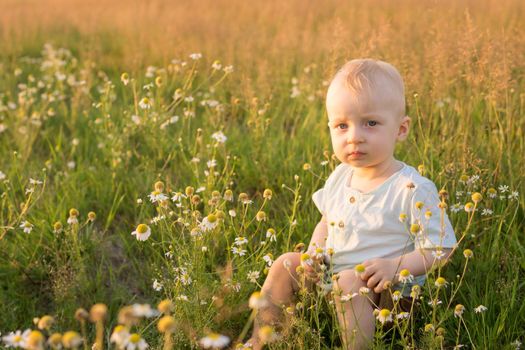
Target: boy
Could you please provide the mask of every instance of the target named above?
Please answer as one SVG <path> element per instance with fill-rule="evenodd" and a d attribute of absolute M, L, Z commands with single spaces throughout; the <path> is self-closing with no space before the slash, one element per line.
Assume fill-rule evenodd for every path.
<path fill-rule="evenodd" d="M 316 227 L 308 248 L 309 255 L 314 257 L 316 248 L 325 248 L 325 259 L 334 274 L 333 293 L 345 349 L 362 349 L 368 347 L 375 331 L 374 309 L 386 296 L 390 296 L 389 285 L 407 297 L 413 284 L 423 284 L 426 274 L 437 261 L 445 262 L 457 241 L 446 213 L 438 207 L 440 201 L 436 186 L 412 167 L 394 158 L 395 143 L 407 139 L 411 118 L 405 115 L 405 102 L 403 81 L 397 70 L 388 63 L 370 59 L 358 59 L 347 62 L 335 75 L 327 91 L 326 102 L 331 139 L 335 155 L 341 162 L 327 179 L 324 187 L 313 194 L 313 201 L 323 216 Z M 255 349 L 259 348 L 258 331 L 261 325 L 278 321 L 282 305 L 290 304 L 299 288 L 296 268 L 302 264 L 309 288 L 319 281 L 320 261 L 309 259 L 301 262 L 301 253 L 285 253 L 275 261 L 262 288 L 262 292 L 270 302 L 268 307 L 259 311 L 259 316 L 255 323 L 251 342 Z M 350 301 L 341 302 L 341 295 L 353 296 Z M 360 264 L 360 273 L 355 267 Z M 330 283 L 323 286 L 331 289 Z M 398 274 L 403 271 L 403 278 Z"/>

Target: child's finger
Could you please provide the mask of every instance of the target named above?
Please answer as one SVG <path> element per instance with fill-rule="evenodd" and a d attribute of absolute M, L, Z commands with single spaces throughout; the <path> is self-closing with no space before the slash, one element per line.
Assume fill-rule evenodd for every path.
<path fill-rule="evenodd" d="M 380 279 L 377 275 L 374 275 L 369 278 L 367 283 L 367 287 L 371 289 L 376 287 Z"/>

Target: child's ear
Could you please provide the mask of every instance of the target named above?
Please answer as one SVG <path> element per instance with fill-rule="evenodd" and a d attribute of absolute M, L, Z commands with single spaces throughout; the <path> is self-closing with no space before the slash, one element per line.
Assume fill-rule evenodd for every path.
<path fill-rule="evenodd" d="M 404 141 L 408 136 L 409 131 L 411 122 L 411 118 L 408 116 L 404 116 L 399 126 L 398 134 L 397 139 L 399 141 Z"/>

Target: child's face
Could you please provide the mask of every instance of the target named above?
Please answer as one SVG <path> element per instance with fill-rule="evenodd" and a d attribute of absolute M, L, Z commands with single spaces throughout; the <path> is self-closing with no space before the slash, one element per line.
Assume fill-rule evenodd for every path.
<path fill-rule="evenodd" d="M 345 87 L 341 78 L 336 78 L 328 90 L 326 102 L 331 137 L 334 153 L 340 161 L 359 168 L 364 167 L 368 168 L 378 166 L 392 160 L 396 142 L 403 140 L 407 137 L 410 123 L 410 118 L 406 116 L 400 117 L 393 107 L 389 93 L 388 85 L 379 84 L 385 88 L 374 89 L 370 97 L 365 95 L 356 96 Z M 356 155 L 352 152 L 361 152 Z"/>

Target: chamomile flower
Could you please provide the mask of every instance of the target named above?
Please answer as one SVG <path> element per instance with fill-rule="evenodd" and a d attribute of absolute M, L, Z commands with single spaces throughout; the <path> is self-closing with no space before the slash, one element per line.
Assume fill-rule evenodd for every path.
<path fill-rule="evenodd" d="M 463 252 L 464 257 L 467 259 L 469 259 L 473 257 L 473 251 L 470 249 L 465 249 Z"/>
<path fill-rule="evenodd" d="M 136 230 L 131 233 L 131 234 L 136 236 L 136 239 L 140 241 L 144 241 L 148 239 L 151 234 L 151 229 L 145 224 L 139 224 L 136 229 Z"/>
<path fill-rule="evenodd" d="M 408 269 L 404 269 L 400 271 L 399 276 L 399 281 L 402 283 L 412 282 L 414 278 L 414 277 L 410 272 Z"/>
<path fill-rule="evenodd" d="M 222 131 L 217 131 L 211 135 L 212 138 L 219 143 L 225 143 L 227 139 L 227 138 Z"/>
<path fill-rule="evenodd" d="M 274 328 L 268 325 L 267 325 L 260 328 L 258 334 L 261 341 L 263 344 L 271 343 L 277 340 L 279 337 L 277 333 L 274 329 Z"/>
<path fill-rule="evenodd" d="M 408 312 L 401 312 L 396 315 L 397 320 L 398 319 L 408 319 L 410 317 L 410 313 Z"/>
<path fill-rule="evenodd" d="M 232 209 L 228 211 L 228 213 L 231 217 L 235 217 L 236 215 L 236 211 L 233 209 Z"/>
<path fill-rule="evenodd" d="M 475 313 L 482 313 L 488 310 L 488 308 L 487 307 L 483 305 L 480 305 L 475 308 L 474 309 Z"/>
<path fill-rule="evenodd" d="M 24 232 L 29 234 L 32 230 L 33 229 L 33 225 L 30 222 L 26 221 L 22 221 L 20 225 L 20 228 L 22 228 Z"/>
<path fill-rule="evenodd" d="M 500 185 L 498 188 L 498 191 L 499 189 L 500 193 L 504 193 L 508 191 L 509 191 L 509 186 L 507 185 Z"/>
<path fill-rule="evenodd" d="M 269 240 L 275 242 L 277 241 L 276 236 L 276 232 L 273 228 L 269 228 L 266 232 L 266 238 L 269 238 Z"/>
<path fill-rule="evenodd" d="M 122 83 L 126 86 L 129 83 L 130 79 L 129 74 L 125 72 L 123 73 L 122 73 L 120 78 L 121 78 Z"/>
<path fill-rule="evenodd" d="M 150 98 L 146 97 L 143 97 L 139 102 L 139 107 L 142 109 L 147 110 L 151 108 L 153 104 L 153 102 Z"/>
<path fill-rule="evenodd" d="M 341 302 L 347 302 L 351 300 L 356 296 L 360 294 L 357 293 L 349 293 L 342 295 L 340 298 Z"/>
<path fill-rule="evenodd" d="M 249 271 L 247 274 L 247 279 L 252 283 L 257 283 L 257 280 L 260 276 L 260 272 L 256 271 Z"/>
<path fill-rule="evenodd" d="M 110 342 L 116 344 L 117 348 L 123 348 L 125 345 L 130 335 L 129 331 L 125 326 L 121 325 L 117 325 L 113 330 L 113 331 L 110 338 Z"/>
<path fill-rule="evenodd" d="M 62 334 L 58 333 L 54 333 L 50 335 L 47 341 L 48 346 L 52 349 L 58 350 L 62 349 Z"/>
<path fill-rule="evenodd" d="M 268 267 L 271 267 L 273 263 L 273 255 L 270 253 L 269 253 L 264 256 L 263 255 L 263 259 L 266 263 Z"/>
<path fill-rule="evenodd" d="M 204 232 L 210 231 L 217 227 L 218 223 L 218 221 L 216 215 L 212 214 L 210 214 L 204 218 L 200 224 L 199 227 L 203 233 Z"/>
<path fill-rule="evenodd" d="M 438 277 L 435 282 L 435 286 L 439 288 L 446 286 L 448 283 L 445 278 L 441 277 Z"/>
<path fill-rule="evenodd" d="M 491 188 L 488 189 L 487 192 L 489 198 L 496 198 L 497 196 L 497 191 L 496 189 L 491 187 Z"/>
<path fill-rule="evenodd" d="M 132 333 L 128 338 L 125 347 L 126 350 L 133 350 L 137 349 L 140 350 L 144 350 L 148 348 L 148 345 L 144 339 L 137 333 Z"/>
<path fill-rule="evenodd" d="M 132 311 L 134 316 L 137 317 L 142 317 L 149 318 L 157 316 L 160 313 L 155 309 L 154 309 L 148 304 L 138 304 L 138 303 L 132 305 Z"/>
<path fill-rule="evenodd" d="M 156 291 L 161 291 L 163 288 L 163 284 L 156 279 L 153 282 L 153 289 Z"/>
<path fill-rule="evenodd" d="M 363 264 L 359 264 L 354 267 L 354 270 L 356 277 L 359 277 L 363 275 L 365 271 L 365 266 Z"/>
<path fill-rule="evenodd" d="M 436 260 L 440 260 L 446 255 L 443 251 L 443 250 L 438 248 L 438 249 L 432 251 L 431 253 L 434 257 Z"/>
<path fill-rule="evenodd" d="M 370 289 L 366 287 L 363 287 L 359 288 L 359 295 L 364 296 L 368 295 L 370 293 Z"/>
<path fill-rule="evenodd" d="M 380 310 L 376 317 L 382 324 L 385 324 L 387 322 L 391 322 L 392 320 L 392 313 L 387 309 L 384 309 Z"/>
<path fill-rule="evenodd" d="M 81 336 L 77 332 L 73 331 L 68 331 L 63 334 L 62 338 L 62 342 L 65 348 L 76 348 L 80 346 L 82 344 L 83 340 Z"/>
<path fill-rule="evenodd" d="M 312 266 L 313 265 L 313 261 L 310 256 L 310 255 L 306 253 L 302 253 L 300 258 L 301 262 L 301 264 L 308 265 Z"/>
<path fill-rule="evenodd" d="M 0 181 L 4 180 L 6 177 L 5 172 L 4 174 L 1 170 L 0 173 Z"/>
<path fill-rule="evenodd" d="M 269 305 L 269 303 L 267 299 L 262 292 L 258 291 L 254 291 L 256 292 L 253 292 L 249 299 L 249 307 L 252 309 L 259 309 L 265 307 Z"/>
<path fill-rule="evenodd" d="M 228 336 L 222 335 L 218 333 L 209 333 L 208 335 L 204 337 L 199 340 L 199 344 L 204 348 L 206 349 L 210 348 L 217 349 L 225 348 L 230 342 L 230 340 Z"/>
<path fill-rule="evenodd" d="M 27 329 L 23 332 L 19 330 L 15 332 L 10 332 L 7 336 L 3 336 L 2 339 L 8 348 L 9 347 L 22 348 L 26 348 L 27 339 L 32 330 L 28 329 Z"/>
<path fill-rule="evenodd" d="M 189 59 L 190 57 L 191 59 L 196 61 L 197 60 L 201 59 L 202 58 L 202 54 L 200 53 L 193 53 L 189 55 Z"/>
<path fill-rule="evenodd" d="M 231 247 L 231 250 L 234 255 L 243 256 L 247 253 L 247 250 L 241 248 L 235 247 Z"/>
<path fill-rule="evenodd" d="M 469 202 L 465 204 L 464 209 L 467 212 L 473 212 L 474 210 L 474 204 L 471 202 Z"/>
<path fill-rule="evenodd" d="M 457 304 L 455 307 L 454 312 L 454 316 L 457 317 L 461 317 L 465 309 L 465 307 L 461 304 Z"/>
<path fill-rule="evenodd" d="M 157 190 L 155 190 L 148 195 L 149 198 L 152 203 L 161 202 L 168 199 L 168 196 L 167 196 L 163 193 Z"/>
<path fill-rule="evenodd" d="M 403 223 L 406 221 L 407 217 L 408 216 L 404 213 L 401 213 L 399 216 L 399 220 L 402 224 Z"/>

